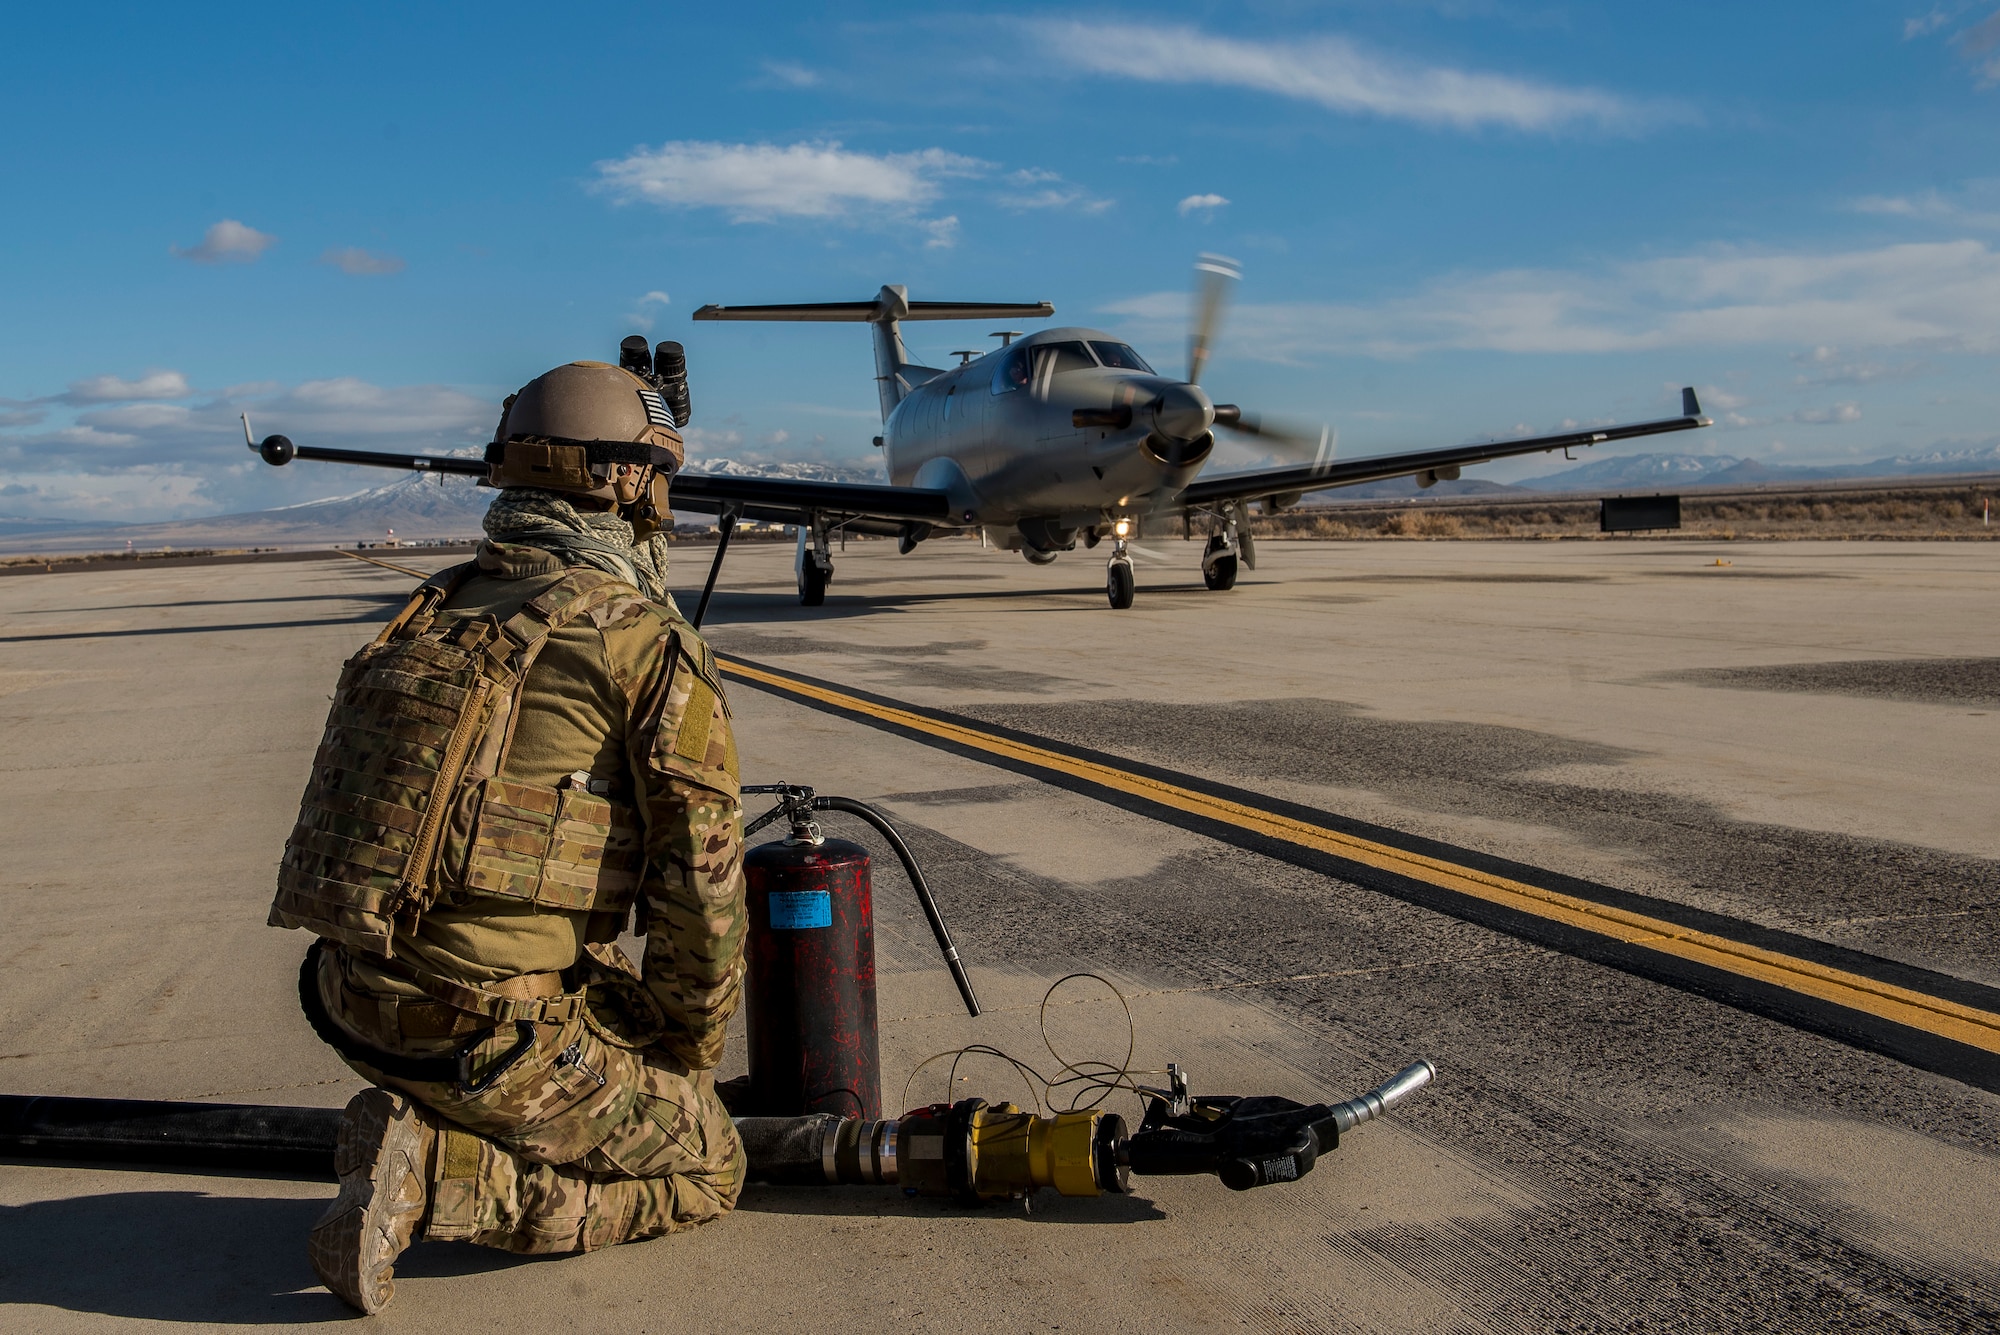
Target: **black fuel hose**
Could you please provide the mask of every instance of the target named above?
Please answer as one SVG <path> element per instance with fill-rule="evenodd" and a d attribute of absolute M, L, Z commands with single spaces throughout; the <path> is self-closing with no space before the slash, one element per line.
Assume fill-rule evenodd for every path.
<path fill-rule="evenodd" d="M 813 809 L 839 811 L 856 816 L 870 824 L 884 837 L 898 857 L 927 918 L 941 952 L 970 1016 L 976 1017 L 982 1014 L 966 971 L 921 870 L 904 840 L 879 810 L 856 800 L 834 796 L 814 796 Z"/>
<path fill-rule="evenodd" d="M 235 1172 L 260 1170 L 325 1179 L 334 1177 L 334 1148 L 342 1112 L 338 1109 L 8 1095 L 0 1097 L 0 1156 L 124 1162 L 214 1168 Z"/>

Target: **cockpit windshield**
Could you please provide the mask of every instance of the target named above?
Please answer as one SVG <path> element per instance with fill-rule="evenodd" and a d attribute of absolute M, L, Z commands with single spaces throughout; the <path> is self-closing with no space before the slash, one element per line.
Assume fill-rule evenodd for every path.
<path fill-rule="evenodd" d="M 1036 378 L 1077 370 L 1095 369 L 1096 363 L 1081 341 L 1062 341 L 1035 345 L 1030 348 Z"/>
<path fill-rule="evenodd" d="M 1092 340 L 1090 346 L 1105 367 L 1115 369 L 1123 369 L 1152 374 L 1153 370 L 1131 346 L 1119 342 Z"/>

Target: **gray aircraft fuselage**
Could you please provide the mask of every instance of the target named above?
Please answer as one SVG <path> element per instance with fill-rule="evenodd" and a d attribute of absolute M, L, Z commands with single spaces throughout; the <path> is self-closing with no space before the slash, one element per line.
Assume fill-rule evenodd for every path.
<path fill-rule="evenodd" d="M 1011 548 L 1024 538 L 1031 547 L 1053 551 L 1067 546 L 1075 531 L 1142 515 L 1192 481 L 1213 449 L 1214 405 L 1198 386 L 1152 372 L 1122 339 L 1078 326 L 1042 330 L 913 385 L 884 422 L 883 447 L 892 484 L 943 489 L 963 500 L 955 508 Z M 1076 425 L 1078 410 L 1099 415 L 1096 425 Z"/>

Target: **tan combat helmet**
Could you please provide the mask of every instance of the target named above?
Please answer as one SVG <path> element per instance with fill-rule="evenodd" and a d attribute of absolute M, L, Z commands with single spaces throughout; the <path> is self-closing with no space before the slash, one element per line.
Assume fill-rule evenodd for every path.
<path fill-rule="evenodd" d="M 531 381 L 507 401 L 486 458 L 491 466 L 489 484 L 499 487 L 534 487 L 582 494 L 614 502 L 626 501 L 617 484 L 621 465 L 652 469 L 655 479 L 670 477 L 685 459 L 672 408 L 649 377 L 620 366 L 590 360 L 561 365 Z"/>

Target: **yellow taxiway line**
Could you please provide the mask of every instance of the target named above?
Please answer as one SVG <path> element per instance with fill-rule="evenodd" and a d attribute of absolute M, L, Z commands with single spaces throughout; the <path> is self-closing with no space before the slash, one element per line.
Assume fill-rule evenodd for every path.
<path fill-rule="evenodd" d="M 345 549 L 333 548 L 338 554 L 394 571 L 412 576 L 421 580 L 430 578 L 430 572 L 424 572 L 367 556 Z"/>
<path fill-rule="evenodd" d="M 1074 757 L 1005 736 L 888 705 L 721 656 L 722 670 L 743 679 L 1034 768 L 1039 768 L 1274 839 L 1372 867 L 1562 925 L 1767 984 L 2000 1055 L 2000 1015 L 1829 966 L 1341 832 L 1099 762 Z"/>

